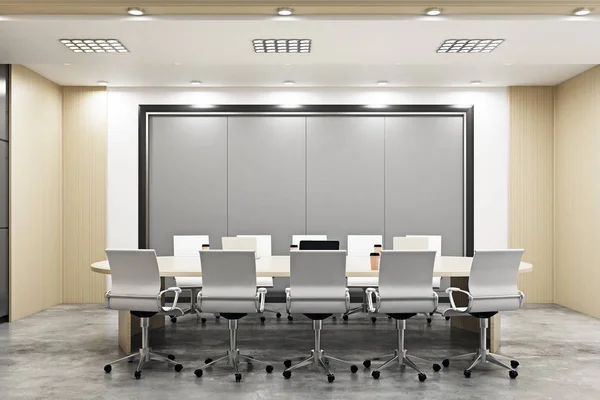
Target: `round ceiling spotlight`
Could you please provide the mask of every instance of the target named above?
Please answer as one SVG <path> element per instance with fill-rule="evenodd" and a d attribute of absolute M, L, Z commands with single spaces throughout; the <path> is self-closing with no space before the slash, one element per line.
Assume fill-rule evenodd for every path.
<path fill-rule="evenodd" d="M 189 82 L 191 83 L 189 84 L 196 86 L 201 85 L 202 82 L 200 81 L 194 80 Z"/>
<path fill-rule="evenodd" d="M 136 7 L 131 7 L 127 9 L 127 13 L 130 15 L 135 16 L 142 16 L 146 13 L 145 12 L 143 9 Z"/>
<path fill-rule="evenodd" d="M 473 85 L 481 85 L 482 83 L 482 82 L 478 80 L 473 80 L 475 81 L 471 81 L 470 84 Z"/>
<path fill-rule="evenodd" d="M 291 80 L 287 80 L 282 83 L 285 85 L 290 86 L 295 85 L 295 82 Z"/>
<path fill-rule="evenodd" d="M 382 86 L 387 85 L 388 83 L 388 81 L 386 80 L 380 80 L 376 82 L 377 85 Z"/>
<path fill-rule="evenodd" d="M 278 15 L 283 16 L 289 16 L 293 14 L 293 8 L 283 7 L 282 8 L 278 8 L 277 11 Z"/>
<path fill-rule="evenodd" d="M 573 15 L 578 16 L 585 16 L 590 14 L 592 10 L 589 8 L 585 7 L 581 7 L 579 8 L 575 8 L 577 9 L 573 10 Z"/>
<path fill-rule="evenodd" d="M 97 84 L 101 86 L 108 86 L 108 82 L 106 81 L 98 81 Z"/>
<path fill-rule="evenodd" d="M 441 14 L 442 13 L 442 9 L 440 8 L 427 8 L 425 11 L 426 15 L 431 16 L 437 16 Z"/>

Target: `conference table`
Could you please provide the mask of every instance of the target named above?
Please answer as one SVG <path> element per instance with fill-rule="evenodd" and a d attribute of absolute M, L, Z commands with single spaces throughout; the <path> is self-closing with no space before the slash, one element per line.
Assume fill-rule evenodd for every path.
<path fill-rule="evenodd" d="M 463 257 L 441 256 L 436 258 L 433 277 L 450 277 L 452 286 L 467 290 L 469 276 L 473 257 Z M 199 257 L 159 256 L 158 261 L 159 272 L 161 277 L 202 277 L 202 271 Z M 271 256 L 269 257 L 261 257 L 256 260 L 256 277 L 267 277 L 284 278 L 290 276 L 290 256 Z M 140 331 L 135 318 L 128 312 L 121 311 L 119 315 L 119 344 L 122 349 L 129 353 L 131 349 L 131 337 Z M 378 270 L 371 269 L 369 256 L 347 256 L 346 277 L 378 277 Z M 500 319 L 498 315 L 490 319 L 490 349 L 497 350 L 500 345 Z M 451 326 L 473 332 L 478 332 L 478 325 L 476 319 L 472 317 L 458 317 L 451 320 Z M 92 263 L 91 268 L 95 273 L 110 274 L 110 268 L 108 260 Z M 522 261 L 519 268 L 519 273 L 526 273 L 532 271 L 533 265 Z M 158 327 L 164 325 L 164 315 L 154 319 L 153 326 Z M 463 305 L 466 300 L 466 296 L 463 298 L 457 297 L 457 306 Z M 439 304 L 442 310 L 443 304 Z"/>

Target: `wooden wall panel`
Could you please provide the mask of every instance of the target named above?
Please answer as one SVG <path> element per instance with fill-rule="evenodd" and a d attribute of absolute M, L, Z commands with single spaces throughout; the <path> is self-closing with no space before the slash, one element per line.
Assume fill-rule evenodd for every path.
<path fill-rule="evenodd" d="M 90 271 L 91 262 L 105 259 L 106 237 L 106 194 L 107 125 L 107 95 L 106 88 L 89 87 L 63 87 L 63 94 L 63 219 L 64 239 L 63 257 L 64 261 L 63 274 L 63 303 L 103 303 L 107 277 Z"/>
<path fill-rule="evenodd" d="M 61 145 L 62 94 L 59 86 L 23 66 L 13 64 L 11 73 L 10 118 L 10 311 L 9 319 L 14 321 L 60 303 L 62 299 L 62 203 Z"/>
<path fill-rule="evenodd" d="M 554 295 L 556 303 L 595 317 L 600 318 L 600 253 L 598 249 L 600 240 L 600 67 L 596 67 L 557 86 L 555 93 L 556 102 L 555 113 L 556 122 L 555 141 L 555 273 Z"/>
<path fill-rule="evenodd" d="M 509 215 L 509 247 L 514 248 L 525 248 L 524 260 L 535 265 L 532 273 L 520 274 L 519 287 L 525 294 L 525 301 L 529 303 L 553 303 L 554 272 L 553 249 L 554 231 L 553 227 L 554 193 L 554 87 L 511 87 L 509 91 L 510 115 L 510 164 Z"/>

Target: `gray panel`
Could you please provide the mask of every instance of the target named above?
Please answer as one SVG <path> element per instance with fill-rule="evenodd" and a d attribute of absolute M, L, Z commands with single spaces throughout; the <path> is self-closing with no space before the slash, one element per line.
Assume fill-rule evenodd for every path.
<path fill-rule="evenodd" d="M 173 243 L 172 236 L 178 234 L 209 234 L 211 246 L 220 249 L 221 242 L 220 238 L 227 235 L 227 117 L 157 116 L 149 119 L 149 247 L 156 249 L 158 255 L 173 255 Z"/>
<path fill-rule="evenodd" d="M 8 65 L 0 65 L 0 139 L 8 140 L 8 110 L 7 83 L 9 78 L 8 75 Z"/>
<path fill-rule="evenodd" d="M 305 233 L 305 117 L 229 117 L 228 129 L 228 231 L 231 236 L 239 234 L 272 234 L 272 251 L 274 255 L 288 254 L 292 235 Z"/>
<path fill-rule="evenodd" d="M 403 117 L 385 117 L 385 214 L 386 218 L 385 233 L 385 248 L 391 248 L 393 237 L 411 234 L 423 234 L 442 235 L 442 251 L 444 255 L 463 255 L 463 127 L 463 118 L 458 116 L 407 116 Z"/>
<path fill-rule="evenodd" d="M 9 200 L 8 187 L 9 174 L 8 167 L 9 163 L 8 158 L 8 142 L 0 141 L 0 228 L 8 228 L 8 198 Z"/>
<path fill-rule="evenodd" d="M 0 230 L 0 317 L 8 315 L 8 306 L 9 298 L 8 294 L 9 290 L 8 273 L 8 228 L 4 228 Z"/>
<path fill-rule="evenodd" d="M 346 248 L 347 234 L 384 234 L 384 117 L 330 117 L 307 117 L 307 234 L 327 234 L 330 240 L 340 240 L 341 248 Z"/>

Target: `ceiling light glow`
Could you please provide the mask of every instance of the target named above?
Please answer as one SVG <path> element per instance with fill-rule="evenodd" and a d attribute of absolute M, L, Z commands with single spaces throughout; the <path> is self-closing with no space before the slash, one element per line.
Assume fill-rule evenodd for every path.
<path fill-rule="evenodd" d="M 504 39 L 448 39 L 441 44 L 437 50 L 437 53 L 481 53 L 479 52 L 487 53 L 491 52 L 504 42 Z"/>
<path fill-rule="evenodd" d="M 426 15 L 431 16 L 437 16 L 441 14 L 442 13 L 442 9 L 440 8 L 427 8 L 425 11 Z"/>
<path fill-rule="evenodd" d="M 482 82 L 478 80 L 473 80 L 475 81 L 471 81 L 470 84 L 473 85 L 481 85 L 482 83 Z"/>
<path fill-rule="evenodd" d="M 311 53 L 311 39 L 254 39 L 252 42 L 255 53 L 266 53 L 276 53 Z"/>
<path fill-rule="evenodd" d="M 290 80 L 287 80 L 283 82 L 284 85 L 291 86 L 295 84 L 295 82 Z"/>
<path fill-rule="evenodd" d="M 388 81 L 384 80 L 380 80 L 376 82 L 377 85 L 382 86 L 387 85 L 388 83 Z"/>
<path fill-rule="evenodd" d="M 283 7 L 277 9 L 277 13 L 281 16 L 289 16 L 293 14 L 293 9 L 291 8 Z"/>
<path fill-rule="evenodd" d="M 67 48 L 76 53 L 104 53 L 111 52 L 128 53 L 129 51 L 122 43 L 115 39 L 60 39 L 59 41 Z"/>
<path fill-rule="evenodd" d="M 191 83 L 189 84 L 196 86 L 201 85 L 201 81 L 194 80 L 189 82 Z"/>
<path fill-rule="evenodd" d="M 580 7 L 573 10 L 573 15 L 578 16 L 585 16 L 590 14 L 592 10 L 590 8 L 584 7 Z"/>
<path fill-rule="evenodd" d="M 135 16 L 142 16 L 146 13 L 145 12 L 143 9 L 136 7 L 131 7 L 127 9 L 127 13 L 130 15 Z"/>
<path fill-rule="evenodd" d="M 97 84 L 101 86 L 108 86 L 108 82 L 106 81 L 98 81 Z"/>

